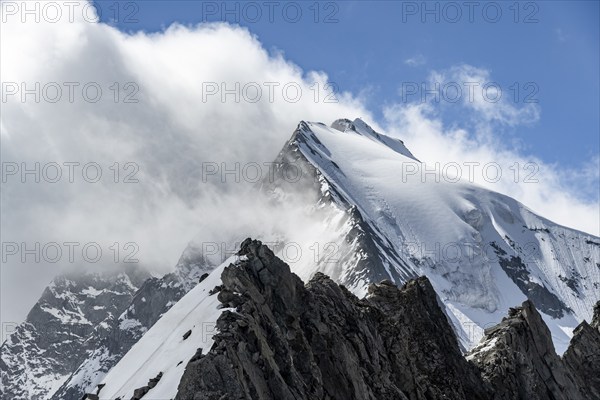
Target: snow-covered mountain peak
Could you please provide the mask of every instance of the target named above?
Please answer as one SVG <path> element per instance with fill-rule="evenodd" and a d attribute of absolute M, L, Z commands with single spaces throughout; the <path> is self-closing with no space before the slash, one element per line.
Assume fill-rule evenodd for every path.
<path fill-rule="evenodd" d="M 253 233 L 264 242 L 276 243 L 272 247 L 295 242 L 297 233 L 308 244 L 309 255 L 288 266 L 303 282 L 322 281 L 325 274 L 361 299 L 368 294 L 371 283 L 387 282 L 375 287 L 386 291 L 421 276 L 427 277 L 464 350 L 470 349 L 515 305 L 530 300 L 549 328 L 558 353 L 565 351 L 574 328 L 586 318 L 596 329 L 600 323 L 600 310 L 592 314 L 593 305 L 600 301 L 600 238 L 549 222 L 510 197 L 468 183 L 422 178 L 422 165 L 401 141 L 376 131 L 361 119 L 338 119 L 330 125 L 302 121 L 275 160 L 276 172 L 256 186 L 269 196 L 268 206 L 287 205 L 286 212 L 293 214 L 300 205 L 304 216 L 317 220 L 319 229 L 309 229 L 317 225 L 296 224 L 285 218 L 277 222 L 291 229 Z M 212 348 L 217 321 L 224 309 L 222 305 L 237 297 L 244 290 L 222 291 L 222 275 L 228 264 L 248 260 L 243 252 L 222 264 L 223 251 L 216 253 L 204 247 L 200 241 L 191 241 L 172 272 L 160 278 L 121 273 L 108 280 L 92 274 L 86 278 L 58 277 L 46 290 L 25 321 L 4 344 L 0 355 L 0 398 L 43 400 L 79 400 L 83 393 L 101 390 L 100 397 L 112 400 L 116 398 L 174 398 L 186 367 Z M 219 231 L 226 248 L 238 248 L 242 228 L 228 236 Z M 280 173 L 290 163 L 301 169 L 300 179 L 287 179 Z M 589 329 L 579 328 L 582 343 L 576 350 L 589 347 Z M 281 285 L 274 285 L 284 295 L 291 292 Z M 48 324 L 55 324 L 57 332 L 49 331 Z M 240 205 L 245 212 L 250 205 Z"/>
<path fill-rule="evenodd" d="M 418 161 L 405 145 L 402 140 L 385 135 L 374 130 L 371 126 L 361 119 L 357 118 L 352 121 L 343 117 L 342 119 L 338 119 L 333 122 L 330 127 L 331 129 L 346 133 L 352 133 L 360 135 L 382 144 L 388 147 L 394 151 L 407 157 L 415 161 Z"/>
<path fill-rule="evenodd" d="M 467 182 L 454 182 L 430 176 L 424 179 L 420 164 L 401 141 L 376 132 L 361 120 L 339 119 L 329 127 L 322 123 L 301 122 L 292 138 L 283 149 L 279 159 L 285 161 L 300 162 L 306 171 L 316 171 L 323 198 L 335 204 L 349 216 L 350 226 L 345 242 L 352 250 L 341 255 L 341 263 L 318 266 L 319 270 L 333 277 L 361 297 L 368 283 L 384 279 L 401 284 L 411 277 L 427 275 L 442 298 L 466 348 L 477 343 L 485 327 L 498 322 L 510 307 L 527 299 L 531 299 L 547 320 L 559 351 L 565 351 L 572 330 L 580 321 L 591 317 L 592 306 L 600 299 L 600 248 L 597 237 L 558 225 L 536 214 L 514 199 Z"/>

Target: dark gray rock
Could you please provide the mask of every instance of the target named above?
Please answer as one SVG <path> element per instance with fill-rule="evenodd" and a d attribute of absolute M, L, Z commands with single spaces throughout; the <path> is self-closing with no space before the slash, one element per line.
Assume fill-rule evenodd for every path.
<path fill-rule="evenodd" d="M 150 379 L 148 383 L 148 387 L 151 389 L 155 387 L 163 376 L 163 374 L 162 372 L 158 372 L 160 373 L 154 378 Z"/>
<path fill-rule="evenodd" d="M 156 377 L 149 380 L 147 385 L 139 388 L 135 389 L 132 397 L 131 400 L 140 400 L 152 389 L 156 386 L 162 377 L 164 373 L 160 372 L 159 373 Z"/>
<path fill-rule="evenodd" d="M 485 336 L 480 344 L 467 355 L 468 359 L 481 370 L 483 380 L 494 388 L 494 400 L 524 399 L 533 400 L 573 400 L 584 399 L 579 390 L 579 383 L 557 355 L 554 348 L 549 330 L 531 301 L 527 300 L 518 308 L 509 309 L 509 316 L 496 326 L 485 331 Z"/>
<path fill-rule="evenodd" d="M 214 336 L 214 345 L 206 355 L 200 349 L 189 362 L 178 387 L 177 400 L 267 399 L 288 400 L 320 399 L 333 400 L 371 399 L 384 400 L 484 399 L 489 400 L 573 400 L 596 399 L 598 387 L 600 304 L 596 307 L 592 324 L 583 323 L 578 330 L 564 361 L 555 353 L 550 332 L 530 300 L 511 310 L 501 323 L 487 331 L 480 345 L 465 357 L 461 353 L 451 326 L 439 305 L 440 301 L 427 278 L 422 277 L 411 281 L 399 289 L 389 279 L 370 286 L 367 297 L 361 300 L 323 274 L 317 272 L 306 286 L 265 245 L 249 239 L 243 242 L 239 254 L 246 257 L 240 263 L 226 267 L 222 275 L 221 300 L 229 304 L 235 293 L 237 305 L 235 312 L 225 311 L 217 321 L 218 334 Z"/>
<path fill-rule="evenodd" d="M 97 390 L 96 394 L 99 394 L 102 389 L 104 388 L 105 384 L 101 384 L 97 385 Z"/>
<path fill-rule="evenodd" d="M 600 399 L 600 301 L 595 306 L 593 320 L 589 325 L 585 320 L 573 331 L 574 335 L 568 348 L 563 357 L 564 362 L 573 375 L 580 381 L 581 393 L 585 398 L 594 399 Z"/>
<path fill-rule="evenodd" d="M 428 280 L 424 278 L 409 282 L 400 290 L 389 281 L 370 286 L 370 295 L 364 300 L 360 300 L 323 274 L 317 273 L 307 285 L 289 271 L 289 267 L 258 241 L 246 240 L 239 254 L 248 258 L 239 265 L 227 267 L 222 274 L 222 292 L 240 293 L 241 302 L 234 313 L 226 310 L 217 322 L 219 333 L 214 337 L 215 343 L 209 354 L 195 356 L 187 365 L 176 398 L 180 400 L 201 399 L 340 399 L 485 399 L 488 395 L 476 369 L 461 356 L 455 335 L 438 304 L 437 296 Z"/>
<path fill-rule="evenodd" d="M 555 318 L 562 318 L 567 313 L 572 312 L 557 296 L 544 286 L 536 282 L 530 278 L 531 273 L 523 261 L 520 256 L 509 255 L 496 243 L 492 241 L 491 245 L 497 255 L 500 266 L 526 296 L 536 304 L 542 312 Z M 571 282 L 571 289 L 576 291 L 576 286 Z M 514 243 L 510 238 L 506 238 L 510 243 Z"/>
<path fill-rule="evenodd" d="M 143 386 L 143 387 L 135 389 L 132 397 L 131 400 L 141 400 L 143 396 L 144 396 L 149 392 L 150 388 L 147 386 Z"/>

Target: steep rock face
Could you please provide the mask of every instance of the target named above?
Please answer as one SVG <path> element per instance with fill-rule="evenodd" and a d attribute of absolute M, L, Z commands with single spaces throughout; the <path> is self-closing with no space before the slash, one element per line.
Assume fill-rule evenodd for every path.
<path fill-rule="evenodd" d="M 594 316 L 590 325 L 584 320 L 574 331 L 574 335 L 569 347 L 562 358 L 571 372 L 581 383 L 581 392 L 586 398 L 595 399 L 600 399 L 600 302 L 598 302 L 594 309 Z"/>
<path fill-rule="evenodd" d="M 235 307 L 237 312 L 225 311 L 217 322 L 218 333 L 214 338 L 215 343 L 208 355 L 197 354 L 188 364 L 179 385 L 177 399 L 340 399 L 485 399 L 487 393 L 474 368 L 461 356 L 456 339 L 446 317 L 440 308 L 433 288 L 425 277 L 412 281 L 399 290 L 390 281 L 370 286 L 368 298 L 360 300 L 320 272 L 305 286 L 299 278 L 290 272 L 289 267 L 258 241 L 247 240 L 243 243 L 239 255 L 247 258 L 238 265 L 225 268 L 218 296 L 224 307 Z"/>
<path fill-rule="evenodd" d="M 508 256 L 506 252 L 493 241 L 490 245 L 494 250 L 500 265 L 506 273 L 515 283 L 541 311 L 555 318 L 562 318 L 567 313 L 572 311 L 553 293 L 547 288 L 531 279 L 531 274 L 526 265 L 523 261 L 520 256 Z M 508 244 L 515 245 L 511 240 L 507 240 Z"/>
<path fill-rule="evenodd" d="M 0 347 L 0 366 L 2 386 L 1 393 L 3 399 L 20 400 L 47 399 L 89 355 L 96 347 L 97 342 L 88 340 L 92 335 L 103 336 L 108 333 L 109 327 L 106 321 L 121 314 L 130 302 L 137 290 L 148 275 L 136 268 L 123 273 L 102 275 L 94 273 L 70 273 L 56 277 L 47 288 L 29 313 L 25 322 L 17 326 L 15 330 Z"/>
<path fill-rule="evenodd" d="M 551 338 L 550 332 L 532 302 L 527 300 L 518 308 L 509 309 L 509 316 L 496 326 L 487 330 L 481 343 L 466 356 L 481 370 L 483 380 L 494 388 L 493 399 L 502 400 L 522 399 L 539 400 L 553 399 L 560 400 L 571 400 L 584 399 L 579 390 L 579 384 L 556 353 Z"/>
<path fill-rule="evenodd" d="M 52 396 L 50 400 L 80 400 L 85 393 L 91 393 L 106 374 L 129 350 L 159 318 L 197 284 L 201 275 L 213 269 L 214 265 L 200 251 L 191 244 L 185 250 L 175 268 L 174 272 L 167 274 L 160 278 L 154 277 L 147 279 L 140 287 L 122 313 L 109 317 L 103 324 L 103 329 L 96 329 L 88 341 L 94 344 L 93 352 L 78 366 L 65 382 Z"/>

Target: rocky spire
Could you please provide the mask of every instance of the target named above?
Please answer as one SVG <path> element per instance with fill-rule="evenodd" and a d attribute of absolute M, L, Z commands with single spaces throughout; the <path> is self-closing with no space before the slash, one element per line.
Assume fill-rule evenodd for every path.
<path fill-rule="evenodd" d="M 532 302 L 528 300 L 523 303 L 521 307 L 509 309 L 509 316 L 496 326 L 487 330 L 480 344 L 466 356 L 481 370 L 483 380 L 493 387 L 494 395 L 493 399 L 519 399 L 542 400 L 546 399 L 567 400 L 584 399 L 579 392 L 577 383 L 572 375 L 555 352 L 550 332 Z"/>
<path fill-rule="evenodd" d="M 563 356 L 564 362 L 574 376 L 580 381 L 581 391 L 587 398 L 594 399 L 600 399 L 600 301 L 594 306 L 594 316 L 590 325 L 585 320 L 574 330 L 574 334 L 569 347 Z"/>
<path fill-rule="evenodd" d="M 259 241 L 245 240 L 239 253 L 243 261 L 224 270 L 218 296 L 224 307 L 235 307 L 235 312 L 225 311 L 217 322 L 219 333 L 214 337 L 215 343 L 210 352 L 204 356 L 199 354 L 190 361 L 179 385 L 178 399 L 218 399 L 223 398 L 274 399 L 425 399 L 430 398 L 482 399 L 488 396 L 474 368 L 461 356 L 456 339 L 429 281 L 425 277 L 410 282 L 400 289 L 388 281 L 371 287 L 367 299 L 360 300 L 323 274 L 317 272 L 306 286 L 290 269 Z"/>

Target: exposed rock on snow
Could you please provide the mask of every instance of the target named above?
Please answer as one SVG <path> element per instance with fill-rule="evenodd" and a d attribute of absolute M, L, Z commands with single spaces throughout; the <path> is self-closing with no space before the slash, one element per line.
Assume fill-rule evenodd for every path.
<path fill-rule="evenodd" d="M 494 399 L 526 399 L 539 400 L 548 399 L 565 400 L 584 399 L 578 389 L 583 383 L 576 380 L 555 352 L 552 342 L 550 332 L 531 301 L 525 301 L 521 307 L 510 309 L 509 316 L 496 326 L 486 331 L 484 340 L 466 357 L 481 370 L 484 381 L 494 388 Z"/>
<path fill-rule="evenodd" d="M 389 282 L 370 286 L 367 299 L 360 300 L 320 272 L 305 286 L 299 278 L 291 273 L 289 267 L 258 241 L 246 240 L 238 254 L 247 256 L 247 261 L 224 268 L 220 293 L 240 293 L 234 297 L 229 295 L 221 298 L 224 307 L 237 306 L 235 311 L 225 311 L 217 321 L 218 334 L 214 338 L 215 342 L 209 353 L 189 361 L 180 383 L 176 399 L 340 399 L 387 399 L 438 398 L 471 399 L 486 398 L 482 393 L 476 370 L 461 356 L 456 338 L 443 312 L 439 307 L 436 294 L 426 278 L 411 281 L 400 290 Z"/>
<path fill-rule="evenodd" d="M 474 399 L 581 400 L 592 398 L 600 386 L 575 376 L 554 350 L 549 329 L 531 302 L 510 310 L 509 316 L 496 326 L 488 330 L 482 342 L 465 359 L 459 349 L 458 342 L 429 280 L 423 276 L 399 288 L 389 281 L 370 285 L 367 298 L 361 300 L 323 274 L 317 273 L 306 285 L 260 241 L 247 239 L 239 252 L 248 259 L 223 268 L 220 293 L 229 293 L 219 299 L 225 307 L 235 307 L 235 311 L 225 311 L 216 322 L 217 330 L 211 350 L 205 354 L 200 350 L 189 360 L 178 386 L 177 400 L 260 399 L 324 399 L 355 400 L 437 399 L 470 400 Z M 590 354 L 598 358 L 598 339 L 592 339 Z"/>
<path fill-rule="evenodd" d="M 600 399 L 600 301 L 595 305 L 593 321 L 589 324 L 584 320 L 574 331 L 574 335 L 569 347 L 565 353 L 563 358 L 567 366 L 575 377 L 579 379 L 582 384 L 581 389 L 582 394 L 587 398 L 592 399 Z"/>

